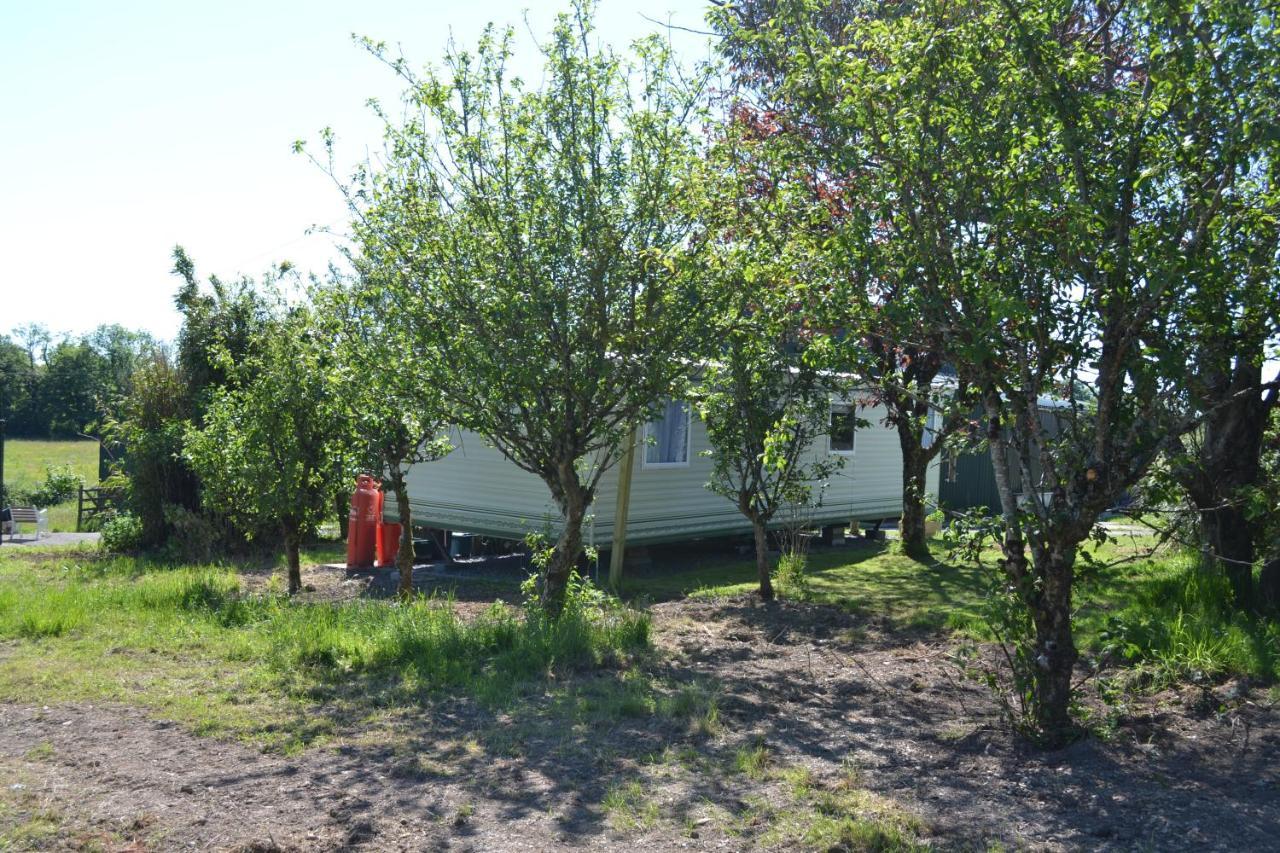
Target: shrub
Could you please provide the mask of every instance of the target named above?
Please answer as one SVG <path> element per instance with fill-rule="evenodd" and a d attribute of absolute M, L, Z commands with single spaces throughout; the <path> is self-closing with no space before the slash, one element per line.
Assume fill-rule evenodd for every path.
<path fill-rule="evenodd" d="M 115 516 L 102 525 L 100 545 L 103 550 L 114 553 L 125 553 L 135 551 L 140 547 L 142 540 L 142 524 L 133 514 L 124 513 Z"/>
<path fill-rule="evenodd" d="M 46 466 L 46 477 L 44 483 L 30 495 L 31 503 L 40 508 L 54 506 L 68 501 L 77 496 L 79 490 L 83 485 L 83 479 L 75 473 L 69 464 Z"/>
<path fill-rule="evenodd" d="M 210 563 L 223 546 L 223 526 L 215 519 L 206 514 L 194 512 L 181 505 L 169 503 L 163 505 L 163 517 L 169 532 L 169 538 L 165 545 L 166 556 L 179 563 Z"/>
<path fill-rule="evenodd" d="M 2 486 L 0 489 L 0 506 L 4 507 L 15 506 L 21 507 L 33 505 L 32 494 L 26 490 L 15 488 L 12 486 Z"/>

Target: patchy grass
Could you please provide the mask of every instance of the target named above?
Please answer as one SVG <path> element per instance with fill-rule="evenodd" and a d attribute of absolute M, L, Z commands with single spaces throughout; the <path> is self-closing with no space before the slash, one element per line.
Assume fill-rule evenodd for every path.
<path fill-rule="evenodd" d="M 734 770 L 752 779 L 759 780 L 764 778 L 770 764 L 770 755 L 764 743 L 758 741 L 752 745 L 739 748 L 734 756 Z"/>
<path fill-rule="evenodd" d="M 771 795 L 746 797 L 737 811 L 719 813 L 716 817 L 728 834 L 755 841 L 761 847 L 768 849 L 842 850 L 860 853 L 903 853 L 933 849 L 922 839 L 926 827 L 917 816 L 894 801 L 860 787 L 856 775 L 843 774 L 834 779 L 820 779 L 808 768 L 798 765 L 784 765 L 768 758 L 761 745 L 737 752 L 734 762 L 752 778 L 772 785 Z"/>
<path fill-rule="evenodd" d="M 1267 681 L 1280 680 L 1280 623 L 1237 612 L 1230 604 L 1230 591 L 1224 579 L 1203 575 L 1193 555 L 1167 551 L 1142 557 L 1154 544 L 1154 538 L 1127 536 L 1089 549 L 1096 566 L 1080 562 L 1076 622 L 1077 641 L 1082 651 L 1151 666 L 1170 678 L 1246 675 Z M 853 613 L 882 619 L 892 631 L 957 631 L 979 640 L 993 640 L 984 618 L 984 599 L 997 573 L 995 551 L 986 552 L 980 565 L 953 560 L 939 543 L 934 545 L 932 562 L 921 562 L 896 552 L 892 545 L 860 544 L 810 552 L 808 574 L 811 601 L 835 605 Z M 715 597 L 748 594 L 757 589 L 751 560 L 726 556 L 706 558 L 672 573 L 628 578 L 627 589 L 634 595 L 662 599 L 682 596 Z"/>
<path fill-rule="evenodd" d="M 761 838 L 762 845 L 771 846 L 793 846 L 800 844 L 809 849 L 841 849 L 853 851 L 912 851 L 932 849 L 918 840 L 925 829 L 919 818 L 892 800 L 862 788 L 858 771 L 846 761 L 843 772 L 835 779 L 818 779 L 808 768 L 797 765 L 772 767 L 767 774 L 770 778 L 783 783 L 791 800 L 787 807 L 772 810 L 771 819 Z"/>
<path fill-rule="evenodd" d="M 692 733 L 704 737 L 717 735 L 720 731 L 719 686 L 705 682 L 696 682 L 681 685 L 660 700 L 658 710 L 666 716 L 687 722 Z"/>
<path fill-rule="evenodd" d="M 54 441 L 23 439 L 6 439 L 4 451 L 4 482 L 13 490 L 32 491 L 44 482 L 47 466 L 69 464 L 77 474 L 83 478 L 87 487 L 98 484 L 98 442 L 90 440 Z M 75 531 L 77 502 L 72 501 L 49 508 L 50 529 L 54 531 Z"/>
<path fill-rule="evenodd" d="M 658 821 L 660 812 L 658 805 L 646 792 L 643 785 L 636 779 L 611 787 L 605 794 L 602 804 L 609 825 L 615 832 L 624 833 L 640 832 L 652 828 Z"/>
<path fill-rule="evenodd" d="M 20 765 L 0 760 L 0 776 L 4 780 L 0 787 L 0 851 L 35 851 L 57 849 L 88 851 L 120 850 L 119 838 L 109 833 L 86 833 L 77 831 L 54 797 L 40 786 L 28 772 Z"/>
<path fill-rule="evenodd" d="M 649 648 L 649 617 L 621 606 L 573 602 L 556 622 L 498 603 L 469 621 L 458 616 L 448 599 L 420 598 L 408 603 L 362 600 L 340 603 L 301 603 L 276 593 L 246 594 L 237 573 L 227 566 L 168 566 L 136 558 L 101 558 L 77 551 L 30 560 L 20 555 L 0 554 L 0 639 L 13 642 L 0 664 L 0 698 L 29 701 L 108 700 L 143 704 L 182 721 L 199 733 L 239 735 L 288 750 L 328 736 L 343 717 L 359 719 L 375 705 L 409 704 L 441 690 L 474 696 L 490 706 L 506 705 L 555 674 L 620 663 Z M 652 687 L 626 682 L 603 697 L 602 715 L 653 713 Z M 323 704 L 326 714 L 307 713 Z"/>

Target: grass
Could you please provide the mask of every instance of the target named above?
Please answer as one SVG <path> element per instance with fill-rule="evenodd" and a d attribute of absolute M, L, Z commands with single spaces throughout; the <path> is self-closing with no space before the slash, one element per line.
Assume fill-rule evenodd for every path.
<path fill-rule="evenodd" d="M 1154 544 L 1152 538 L 1125 537 L 1093 548 L 1091 555 L 1100 563 L 1116 563 L 1104 568 L 1079 568 L 1075 621 L 1077 643 L 1084 652 L 1153 668 L 1166 681 L 1173 678 L 1248 676 L 1267 682 L 1280 681 L 1280 623 L 1234 610 L 1226 580 L 1203 575 L 1193 555 L 1165 551 L 1149 558 L 1115 562 Z M 897 552 L 892 545 L 858 544 L 851 547 L 812 551 L 808 556 L 808 600 L 838 606 L 851 612 L 881 619 L 894 631 L 956 631 L 981 641 L 994 639 L 984 618 L 986 598 L 996 571 L 994 551 L 979 565 L 951 560 L 940 543 L 933 544 L 933 563 L 923 563 Z M 741 596 L 756 590 L 755 567 L 749 560 L 725 556 L 702 559 L 677 572 L 628 578 L 626 590 L 634 596 L 655 598 Z"/>
<path fill-rule="evenodd" d="M 70 550 L 36 558 L 0 553 L 0 640 L 16 641 L 0 661 L 0 698 L 21 701 L 114 700 L 146 705 L 203 733 L 236 735 L 289 751 L 327 736 L 336 726 L 335 713 L 346 707 L 356 720 L 382 705 L 410 705 L 441 691 L 472 696 L 492 707 L 504 706 L 555 674 L 621 663 L 649 648 L 649 617 L 632 609 L 572 604 L 557 622 L 499 604 L 469 622 L 457 616 L 447 600 L 422 598 L 406 604 L 361 600 L 342 603 L 300 603 L 278 594 L 246 595 L 238 573 L 226 566 L 169 566 L 136 558 L 109 558 Z M 324 705 L 326 714 L 308 713 Z"/>
<path fill-rule="evenodd" d="M 47 466 L 69 464 L 77 474 L 83 478 L 87 487 L 98 484 L 98 442 L 90 440 L 53 441 L 25 439 L 5 439 L 4 478 L 6 485 L 15 490 L 24 491 L 34 490 L 44 482 Z M 75 500 L 49 508 L 50 529 L 54 531 L 75 531 L 77 505 Z"/>
<path fill-rule="evenodd" d="M 611 787 L 605 794 L 602 803 L 608 823 L 615 832 L 624 833 L 638 832 L 651 828 L 657 823 L 659 816 L 659 807 L 646 793 L 642 784 L 638 781 L 634 780 Z"/>
<path fill-rule="evenodd" d="M 1092 651 L 1151 668 L 1161 682 L 1185 679 L 1198 680 L 1244 675 L 1270 682 L 1280 679 L 1280 622 L 1242 613 L 1233 607 L 1230 587 L 1225 578 L 1204 573 L 1193 554 L 1175 554 L 1108 571 L 1091 582 L 1077 622 Z"/>
<path fill-rule="evenodd" d="M 743 808 L 727 817 L 724 828 L 731 834 L 756 839 L 761 847 L 768 849 L 842 850 L 861 853 L 903 853 L 933 849 L 920 840 L 926 828 L 919 818 L 892 800 L 860 787 L 857 773 L 844 772 L 834 779 L 818 777 L 805 766 L 783 764 L 767 759 L 762 761 L 753 756 L 765 756 L 764 747 L 758 744 L 738 751 L 735 757 L 736 770 L 758 781 L 763 781 L 778 787 L 770 796 L 747 798 Z"/>
<path fill-rule="evenodd" d="M 734 755 L 734 770 L 752 779 L 759 780 L 764 778 L 770 764 L 770 756 L 766 746 L 762 743 L 757 742 L 751 746 L 742 746 Z"/>
<path fill-rule="evenodd" d="M 858 614 L 883 618 L 894 628 L 911 629 L 961 628 L 981 621 L 981 605 L 989 582 L 982 568 L 941 559 L 930 567 L 893 551 L 889 545 L 859 544 L 847 547 L 811 551 L 807 560 L 807 601 L 836 605 Z M 657 599 L 730 596 L 750 593 L 757 588 L 754 564 L 748 560 L 726 556 L 703 559 L 678 572 L 627 578 L 626 589 L 629 594 Z"/>
<path fill-rule="evenodd" d="M 520 756 L 553 733 L 565 755 L 580 750 L 601 769 L 616 766 L 601 801 L 605 819 L 615 833 L 641 833 L 682 818 L 691 837 L 697 837 L 696 812 L 680 813 L 669 793 L 610 741 L 612 731 L 655 716 L 667 741 L 654 741 L 654 772 L 686 773 L 734 794 L 729 806 L 708 803 L 720 829 L 770 848 L 908 851 L 921 849 L 928 830 L 911 811 L 867 789 L 856 766 L 848 763 L 837 773 L 789 762 L 786 745 L 735 732 L 720 721 L 721 686 L 713 680 L 652 665 L 648 617 L 641 611 L 577 598 L 557 624 L 500 603 L 468 621 L 457 616 L 448 598 L 420 598 L 408 604 L 371 600 L 313 604 L 289 599 L 272 586 L 256 594 L 234 565 L 176 565 L 139 557 L 108 557 L 91 550 L 52 549 L 30 552 L 0 552 L 0 702 L 112 701 L 143 706 L 200 734 L 236 737 L 286 753 L 335 737 L 387 738 L 433 697 L 466 695 L 488 711 L 474 719 L 500 721 L 451 732 L 452 744 L 423 742 L 404 732 L 396 772 L 411 780 L 464 773 L 468 762 Z M 1280 659 L 1280 627 L 1233 612 L 1225 584 L 1204 576 L 1190 556 L 1167 554 L 1083 572 L 1076 621 L 1081 648 L 1170 679 L 1248 675 L 1275 683 Z M 933 564 L 922 564 L 885 547 L 860 545 L 844 549 L 816 550 L 809 557 L 810 598 L 882 619 L 894 631 L 953 630 L 984 639 L 983 603 L 993 567 L 950 562 L 938 548 Z M 755 588 L 751 561 L 716 557 L 670 575 L 631 578 L 631 591 L 650 596 L 736 594 Z M 0 847 L 45 847 L 67 832 L 59 816 L 17 793 L 0 801 Z M 25 761 L 48 760 L 54 747 L 43 741 L 24 754 Z M 332 559 L 334 546 L 303 554 L 305 564 Z M 453 816 L 459 826 L 473 817 L 469 803 Z M 1119 557 L 1118 546 L 1105 546 L 1095 557 Z M 1266 694 L 1280 703 L 1279 685 Z"/>

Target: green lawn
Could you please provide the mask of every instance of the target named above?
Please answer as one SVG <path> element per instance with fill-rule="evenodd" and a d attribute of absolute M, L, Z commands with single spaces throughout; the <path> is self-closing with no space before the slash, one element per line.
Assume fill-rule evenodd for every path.
<path fill-rule="evenodd" d="M 95 486 L 98 481 L 98 442 L 90 440 L 54 441 L 9 438 L 5 441 L 4 482 L 14 490 L 31 491 L 44 482 L 47 465 L 70 464 L 75 472 L 84 479 L 86 486 Z M 75 531 L 77 506 L 75 500 L 49 509 L 50 529 L 56 531 Z"/>
<path fill-rule="evenodd" d="M 808 567 L 813 601 L 834 604 L 860 614 L 880 617 L 896 628 L 926 628 L 963 627 L 978 619 L 989 576 L 979 567 L 942 559 L 930 567 L 896 553 L 887 545 L 857 543 L 849 546 L 817 550 L 809 555 Z M 645 596 L 655 599 L 734 595 L 751 592 L 757 585 L 753 561 L 727 556 L 699 561 L 681 570 L 664 573 L 657 565 L 653 572 L 625 579 L 625 592 L 630 596 Z"/>
<path fill-rule="evenodd" d="M 457 614 L 447 598 L 420 598 L 407 604 L 375 599 L 309 602 L 284 595 L 279 570 L 266 590 L 251 592 L 241 568 L 263 569 L 271 558 L 211 565 L 177 565 L 147 558 L 103 555 L 96 548 L 56 546 L 36 553 L 0 548 L 0 701 L 32 702 L 107 701 L 137 704 L 184 723 L 198 733 L 236 736 L 287 751 L 327 738 L 333 732 L 391 708 L 411 708 L 440 691 L 475 697 L 485 704 L 502 708 L 576 670 L 605 670 L 616 683 L 609 696 L 653 690 L 651 685 L 627 682 L 625 662 L 650 648 L 648 614 L 620 607 L 570 606 L 554 624 L 500 603 L 468 619 Z M 326 543 L 301 555 L 307 565 L 335 559 L 338 547 Z"/>
<path fill-rule="evenodd" d="M 644 611 L 612 610 L 558 626 L 526 621 L 521 612 L 501 605 L 472 620 L 457 617 L 444 602 L 424 599 L 408 607 L 377 600 L 307 603 L 250 585 L 235 563 L 196 567 L 66 548 L 26 555 L 13 548 L 0 554 L 0 701 L 112 701 L 142 704 L 202 732 L 228 734 L 290 750 L 326 737 L 354 721 L 418 702 L 425 695 L 446 690 L 502 705 L 530 691 L 547 696 L 568 689 L 555 673 L 564 667 L 595 669 L 604 688 L 582 708 L 678 708 L 674 689 L 625 664 L 634 655 L 652 654 Z M 1179 553 L 1082 570 L 1076 618 L 1078 644 L 1090 658 L 1107 652 L 1111 666 L 1143 669 L 1155 678 L 1145 683 L 1247 675 L 1273 684 L 1280 673 L 1280 624 L 1233 612 L 1225 582 L 1204 575 L 1193 559 Z M 812 599 L 877 619 L 883 629 L 907 641 L 944 639 L 950 632 L 990 640 L 983 614 L 995 561 L 976 566 L 949 559 L 937 544 L 934 563 L 921 563 L 895 553 L 891 546 L 861 544 L 816 551 L 810 557 Z M 752 562 L 745 557 L 711 556 L 679 562 L 655 558 L 654 569 L 629 577 L 627 592 L 634 600 L 747 593 L 754 587 Z M 332 561 L 340 548 L 331 544 L 303 555 L 306 563 Z M 1109 560 L 1124 555 L 1122 546 L 1108 544 L 1096 555 Z"/>
<path fill-rule="evenodd" d="M 1151 537 L 1124 537 L 1092 549 L 1096 567 L 1079 561 L 1075 620 L 1077 643 L 1084 653 L 1152 667 L 1166 678 L 1247 675 L 1272 683 L 1280 678 L 1280 622 L 1237 613 L 1230 605 L 1230 591 L 1224 579 L 1203 574 L 1193 555 L 1166 551 L 1154 556 L 1143 556 L 1155 542 Z M 816 550 L 809 555 L 810 599 L 883 620 L 892 631 L 954 630 L 983 641 L 993 639 L 984 617 L 984 603 L 996 577 L 996 552 L 988 551 L 979 565 L 951 559 L 941 543 L 934 541 L 932 563 L 922 563 L 897 553 L 892 545 L 859 543 L 844 547 Z M 695 561 L 675 571 L 652 570 L 625 579 L 625 592 L 630 597 L 660 599 L 738 595 L 756 589 L 755 566 L 750 560 L 725 556 Z"/>

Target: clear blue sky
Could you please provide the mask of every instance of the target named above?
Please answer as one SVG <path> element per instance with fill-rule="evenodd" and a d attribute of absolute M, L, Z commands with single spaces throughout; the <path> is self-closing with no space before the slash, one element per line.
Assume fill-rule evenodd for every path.
<path fill-rule="evenodd" d="M 5 177 L 0 186 L 0 334 L 28 321 L 44 323 L 53 331 L 82 332 L 102 323 L 117 322 L 171 338 L 179 324 L 170 299 L 178 283 L 170 274 L 172 245 L 184 244 L 202 275 L 256 274 L 283 259 L 320 272 L 334 254 L 332 237 L 304 234 L 310 225 L 342 225 L 345 209 L 330 180 L 290 148 L 293 141 L 333 126 L 342 151 L 354 161 L 379 141 L 380 129 L 364 105 L 369 96 L 392 102 L 400 90 L 390 72 L 351 43 L 352 32 L 400 45 L 414 64 L 438 63 L 449 36 L 471 45 L 488 21 L 516 25 L 523 38 L 516 68 L 526 79 L 537 80 L 537 58 L 523 21 L 541 38 L 564 3 L 440 1 L 352 2 L 260 0 L 194 4 L 169 2 L 0 2 L 0 157 Z M 705 0 L 601 0 L 598 18 L 599 39 L 618 48 L 659 27 L 643 16 L 704 30 Z M 708 57 L 708 38 L 673 31 L 673 43 L 688 62 Z"/>

